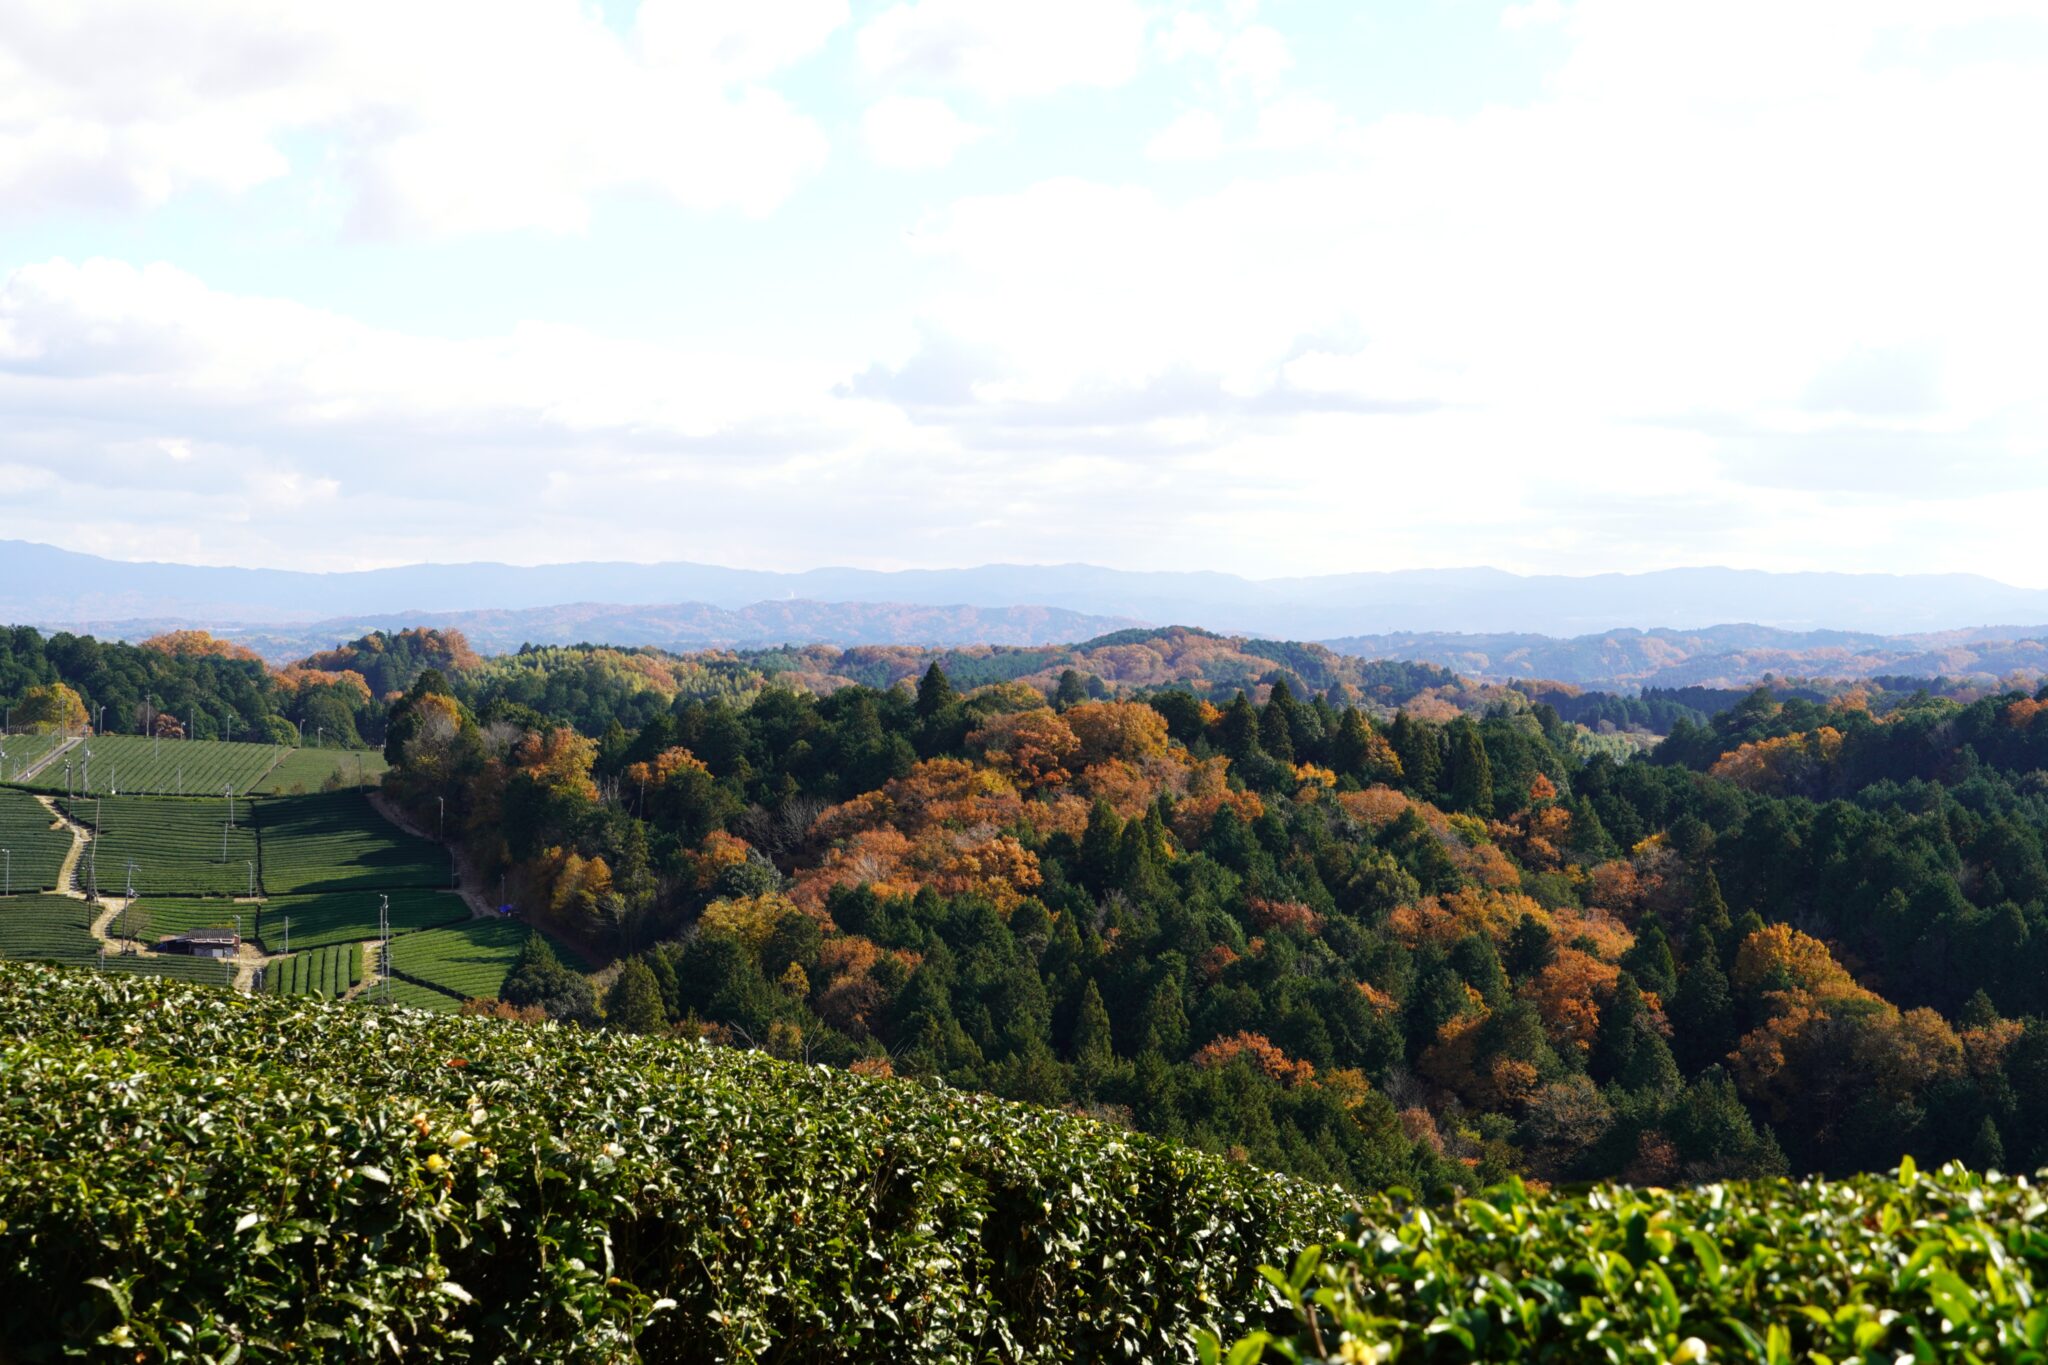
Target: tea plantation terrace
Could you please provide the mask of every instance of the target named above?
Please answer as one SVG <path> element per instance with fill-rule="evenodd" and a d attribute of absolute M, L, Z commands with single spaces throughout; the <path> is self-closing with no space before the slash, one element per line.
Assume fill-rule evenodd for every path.
<path fill-rule="evenodd" d="M 394 826 L 361 792 L 344 790 L 310 795 L 193 797 L 121 795 L 63 797 L 0 787 L 0 955 L 153 972 L 283 994 L 345 995 L 367 991 L 417 1007 L 454 1011 L 466 998 L 496 998 L 529 933 L 523 925 L 483 914 L 451 887 L 453 863 L 443 848 Z M 207 953 L 228 953 L 225 962 L 196 961 Z M 387 933 L 393 945 L 387 957 L 379 945 Z"/>

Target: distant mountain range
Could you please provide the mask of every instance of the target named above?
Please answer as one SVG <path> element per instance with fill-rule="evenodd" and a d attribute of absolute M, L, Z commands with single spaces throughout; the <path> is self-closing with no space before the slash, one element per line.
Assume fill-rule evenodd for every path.
<path fill-rule="evenodd" d="M 1751 625 L 1722 625 L 1700 630 L 1618 630 L 1567 638 L 1530 634 L 1412 633 L 1350 636 L 1325 641 L 1334 650 L 1359 657 L 1435 664 L 1477 680 L 1548 679 L 1601 689 L 1649 687 L 1741 687 L 1766 675 L 1847 680 L 1895 676 L 1993 680 L 2013 674 L 2048 674 L 2048 626 L 1987 628 L 1889 636 L 1832 630 L 1796 632 Z"/>
<path fill-rule="evenodd" d="M 451 613 L 516 612 L 574 604 L 747 612 L 774 602 L 935 608 L 1046 609 L 1107 620 L 1183 624 L 1276 638 L 1320 639 L 1421 631 L 1524 632 L 1563 637 L 1653 626 L 1688 632 L 1735 620 L 1788 631 L 1839 630 L 1886 636 L 2048 620 L 2048 591 L 2021 589 L 1975 575 L 1781 574 L 1713 567 L 1588 576 L 1523 576 L 1487 568 L 1400 571 L 1254 580 L 1222 573 L 1121 571 L 1085 565 L 990 565 L 966 569 L 887 572 L 845 568 L 776 573 L 691 564 L 582 563 L 533 567 L 490 564 L 423 565 L 338 574 L 119 562 L 20 541 L 0 541 L 0 619 L 33 624 L 152 621 L 293 625 L 342 619 L 415 621 Z M 829 617 L 799 615 L 808 631 Z"/>
<path fill-rule="evenodd" d="M 878 603 L 828 603 L 796 600 L 763 602 L 730 611 L 703 603 L 627 606 L 584 603 L 513 610 L 344 616 L 303 624 L 256 624 L 165 618 L 70 623 L 65 628 L 102 638 L 137 642 L 165 631 L 196 626 L 250 648 L 273 664 L 283 664 L 375 631 L 428 627 L 460 630 L 478 652 L 488 655 L 514 652 L 524 645 L 604 644 L 624 647 L 650 645 L 678 651 L 775 646 L 785 644 L 955 646 L 978 645 L 1036 646 L 1089 639 L 1138 624 L 1132 621 L 1035 606 L 989 608 Z"/>

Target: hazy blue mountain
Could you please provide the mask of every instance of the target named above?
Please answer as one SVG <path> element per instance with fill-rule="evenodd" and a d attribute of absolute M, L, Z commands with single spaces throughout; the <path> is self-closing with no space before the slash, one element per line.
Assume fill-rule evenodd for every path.
<path fill-rule="evenodd" d="M 2048 620 L 2048 591 L 2021 589 L 1975 575 L 1780 574 L 1709 567 L 1587 577 L 1522 576 L 1487 568 L 1387 572 L 1254 580 L 1222 573 L 1132 572 L 1082 565 L 988 565 L 966 569 L 884 572 L 842 567 L 779 574 L 694 564 L 585 563 L 532 567 L 486 564 L 424 565 L 332 574 L 118 562 L 23 542 L 0 542 L 0 618 L 28 622 L 118 621 L 144 618 L 271 623 L 536 608 L 576 602 L 629 606 L 700 602 L 729 611 L 777 599 L 846 603 L 1056 608 L 1089 615 L 1289 638 L 1324 638 L 1411 631 L 1527 632 L 1566 637 L 1636 626 L 1692 630 L 1734 620 L 1789 630 L 1835 629 L 1887 635 Z"/>
<path fill-rule="evenodd" d="M 551 645 L 599 643 L 621 646 L 651 645 L 678 651 L 791 644 L 961 646 L 975 644 L 1035 646 L 1083 640 L 1134 625 L 1128 620 L 1033 606 L 995 608 L 779 600 L 728 610 L 703 603 L 627 606 L 586 603 L 519 609 L 340 616 L 308 624 L 227 622 L 208 619 L 154 618 L 78 623 L 71 628 L 104 639 L 139 641 L 172 628 L 199 627 L 246 645 L 273 663 L 286 663 L 377 630 L 393 632 L 412 626 L 459 629 L 481 654 L 515 652 L 522 644 Z"/>
<path fill-rule="evenodd" d="M 1740 686 L 1764 676 L 1851 679 L 1890 675 L 1991 679 L 2048 672 L 2048 626 L 1979 628 L 1890 636 L 1837 630 L 1791 631 L 1753 625 L 1721 625 L 1699 630 L 1619 630 L 1562 638 L 1530 633 L 1394 633 L 1333 638 L 1325 642 L 1335 651 L 1360 657 L 1437 664 L 1469 677 L 1489 680 L 1550 679 L 1588 687 Z"/>

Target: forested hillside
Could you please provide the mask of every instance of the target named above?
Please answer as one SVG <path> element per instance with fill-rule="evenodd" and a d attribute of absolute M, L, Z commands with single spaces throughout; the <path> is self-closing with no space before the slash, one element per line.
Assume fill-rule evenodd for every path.
<path fill-rule="evenodd" d="M 528 913 L 614 966 L 591 988 L 541 962 L 506 990 L 511 1003 L 648 1031 L 680 1028 L 835 1064 L 924 1076 L 1086 1112 L 1311 1177 L 1359 1187 L 1618 1175 L 1644 1181 L 1887 1168 L 1903 1153 L 2019 1168 L 2048 1160 L 2048 1032 L 2042 1029 L 2048 905 L 2048 702 L 2019 692 L 1965 704 L 1927 697 L 1874 715 L 1859 696 L 1823 704 L 1756 693 L 1632 761 L 1518 692 L 1442 721 L 1299 694 L 1284 682 L 1220 704 L 1176 687 L 1131 702 L 997 683 L 967 689 L 931 666 L 914 690 L 845 686 L 825 696 L 770 685 L 744 705 L 683 698 L 630 724 L 491 698 L 425 674 L 391 714 L 392 791 L 419 812 L 445 806 L 478 863 Z"/>
<path fill-rule="evenodd" d="M 1903 1152 L 2017 1166 L 2048 1160 L 2048 1037 L 2038 1024 L 2048 980 L 2048 736 L 2041 693 L 1931 695 L 1908 680 L 1739 694 L 1698 688 L 1615 698 L 1556 685 L 1476 686 L 1416 665 L 1367 665 L 1307 647 L 1174 630 L 1126 632 L 1063 650 L 797 650 L 685 656 L 578 646 L 480 660 L 457 636 L 369 636 L 276 674 L 205 635 L 127 647 L 14 631 L 5 677 L 17 705 L 207 729 L 210 701 L 241 697 L 240 719 L 384 743 L 396 795 L 428 829 L 446 826 L 492 889 L 605 969 L 595 982 L 543 960 L 512 976 L 509 1005 L 642 1030 L 680 1028 L 831 1063 L 920 1075 L 1084 1111 L 1316 1178 L 1363 1186 L 1617 1175 L 1645 1178 L 1882 1168 Z"/>
<path fill-rule="evenodd" d="M 647 647 L 531 646 L 485 659 L 460 632 L 429 629 L 375 631 L 273 670 L 245 646 L 198 631 L 175 631 L 130 644 L 19 627 L 0 630 L 0 696 L 10 728 L 102 729 L 108 732 L 291 742 L 301 731 L 346 745 L 383 743 L 386 706 L 432 668 L 472 707 L 513 702 L 565 722 L 600 729 L 615 718 L 635 727 L 682 699 L 745 701 L 769 685 L 821 693 L 857 684 L 881 688 L 915 680 L 935 661 L 967 686 L 1010 681 L 1051 693 L 1065 684 L 1096 698 L 1177 686 L 1217 700 L 1284 678 L 1295 688 L 1334 689 L 1380 708 L 1407 704 L 1439 715 L 1483 703 L 1499 689 L 1476 689 L 1440 667 L 1349 659 L 1318 646 L 1228 637 L 1188 628 L 1120 631 L 1076 645 L 1032 647 L 813 646 L 675 653 Z"/>

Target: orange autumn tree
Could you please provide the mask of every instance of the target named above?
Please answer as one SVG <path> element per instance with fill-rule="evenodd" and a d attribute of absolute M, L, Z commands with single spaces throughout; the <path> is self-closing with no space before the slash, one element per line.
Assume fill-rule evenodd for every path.
<path fill-rule="evenodd" d="M 1167 721 L 1154 707 L 1138 702 L 1088 702 L 1070 708 L 1062 718 L 1078 740 L 1082 767 L 1116 759 L 1136 763 L 1166 754 L 1168 747 Z"/>
<path fill-rule="evenodd" d="M 558 727 L 541 734 L 526 734 L 514 745 L 511 758 L 514 769 L 539 785 L 554 792 L 579 796 L 587 800 L 596 800 L 597 789 L 591 775 L 597 752 L 597 743 L 566 727 Z M 427 703 L 446 702 L 445 698 L 428 696 L 420 702 L 423 712 Z"/>
<path fill-rule="evenodd" d="M 1290 1087 L 1308 1082 L 1316 1075 L 1314 1066 L 1305 1060 L 1291 1058 L 1262 1034 L 1241 1031 L 1230 1036 L 1211 1041 L 1193 1055 L 1193 1064 L 1206 1069 L 1221 1069 L 1242 1058 L 1247 1059 L 1259 1070 L 1272 1079 Z"/>
<path fill-rule="evenodd" d="M 1081 747 L 1078 737 L 1065 720 L 1047 707 L 997 716 L 968 737 L 968 748 L 982 752 L 990 763 L 1009 773 L 1022 788 L 1037 789 L 1061 785 L 1071 777 L 1070 767 Z"/>
<path fill-rule="evenodd" d="M 1599 1027 L 1602 1007 L 1611 1000 L 1619 978 L 1619 967 L 1573 947 L 1559 947 L 1556 959 L 1523 986 L 1520 993 L 1534 1004 L 1555 1047 L 1576 1049 L 1581 1056 L 1589 1055 Z"/>
<path fill-rule="evenodd" d="M 1747 743 L 1721 756 L 1710 769 L 1712 775 L 1730 780 L 1748 789 L 1771 795 L 1820 795 L 1840 755 L 1843 739 L 1840 731 L 1824 725 L 1815 730 Z"/>
<path fill-rule="evenodd" d="M 1903 1011 L 1858 983 L 1821 942 L 1784 924 L 1773 924 L 1747 935 L 1737 952 L 1730 983 L 1767 1015 L 1763 1023 L 1742 1038 L 1729 1058 L 1743 1092 L 1781 1121 L 1797 1114 L 1820 1134 L 1829 1135 L 1860 1102 L 1873 1098 L 1900 1105 L 1933 1083 L 1963 1074 L 1969 1062 L 1963 1041 L 1939 1014 L 1925 1007 Z"/>
<path fill-rule="evenodd" d="M 160 633 L 143 641 L 141 647 L 176 658 L 212 658 L 261 664 L 261 656 L 245 646 L 219 638 L 204 630 L 187 629 Z"/>

